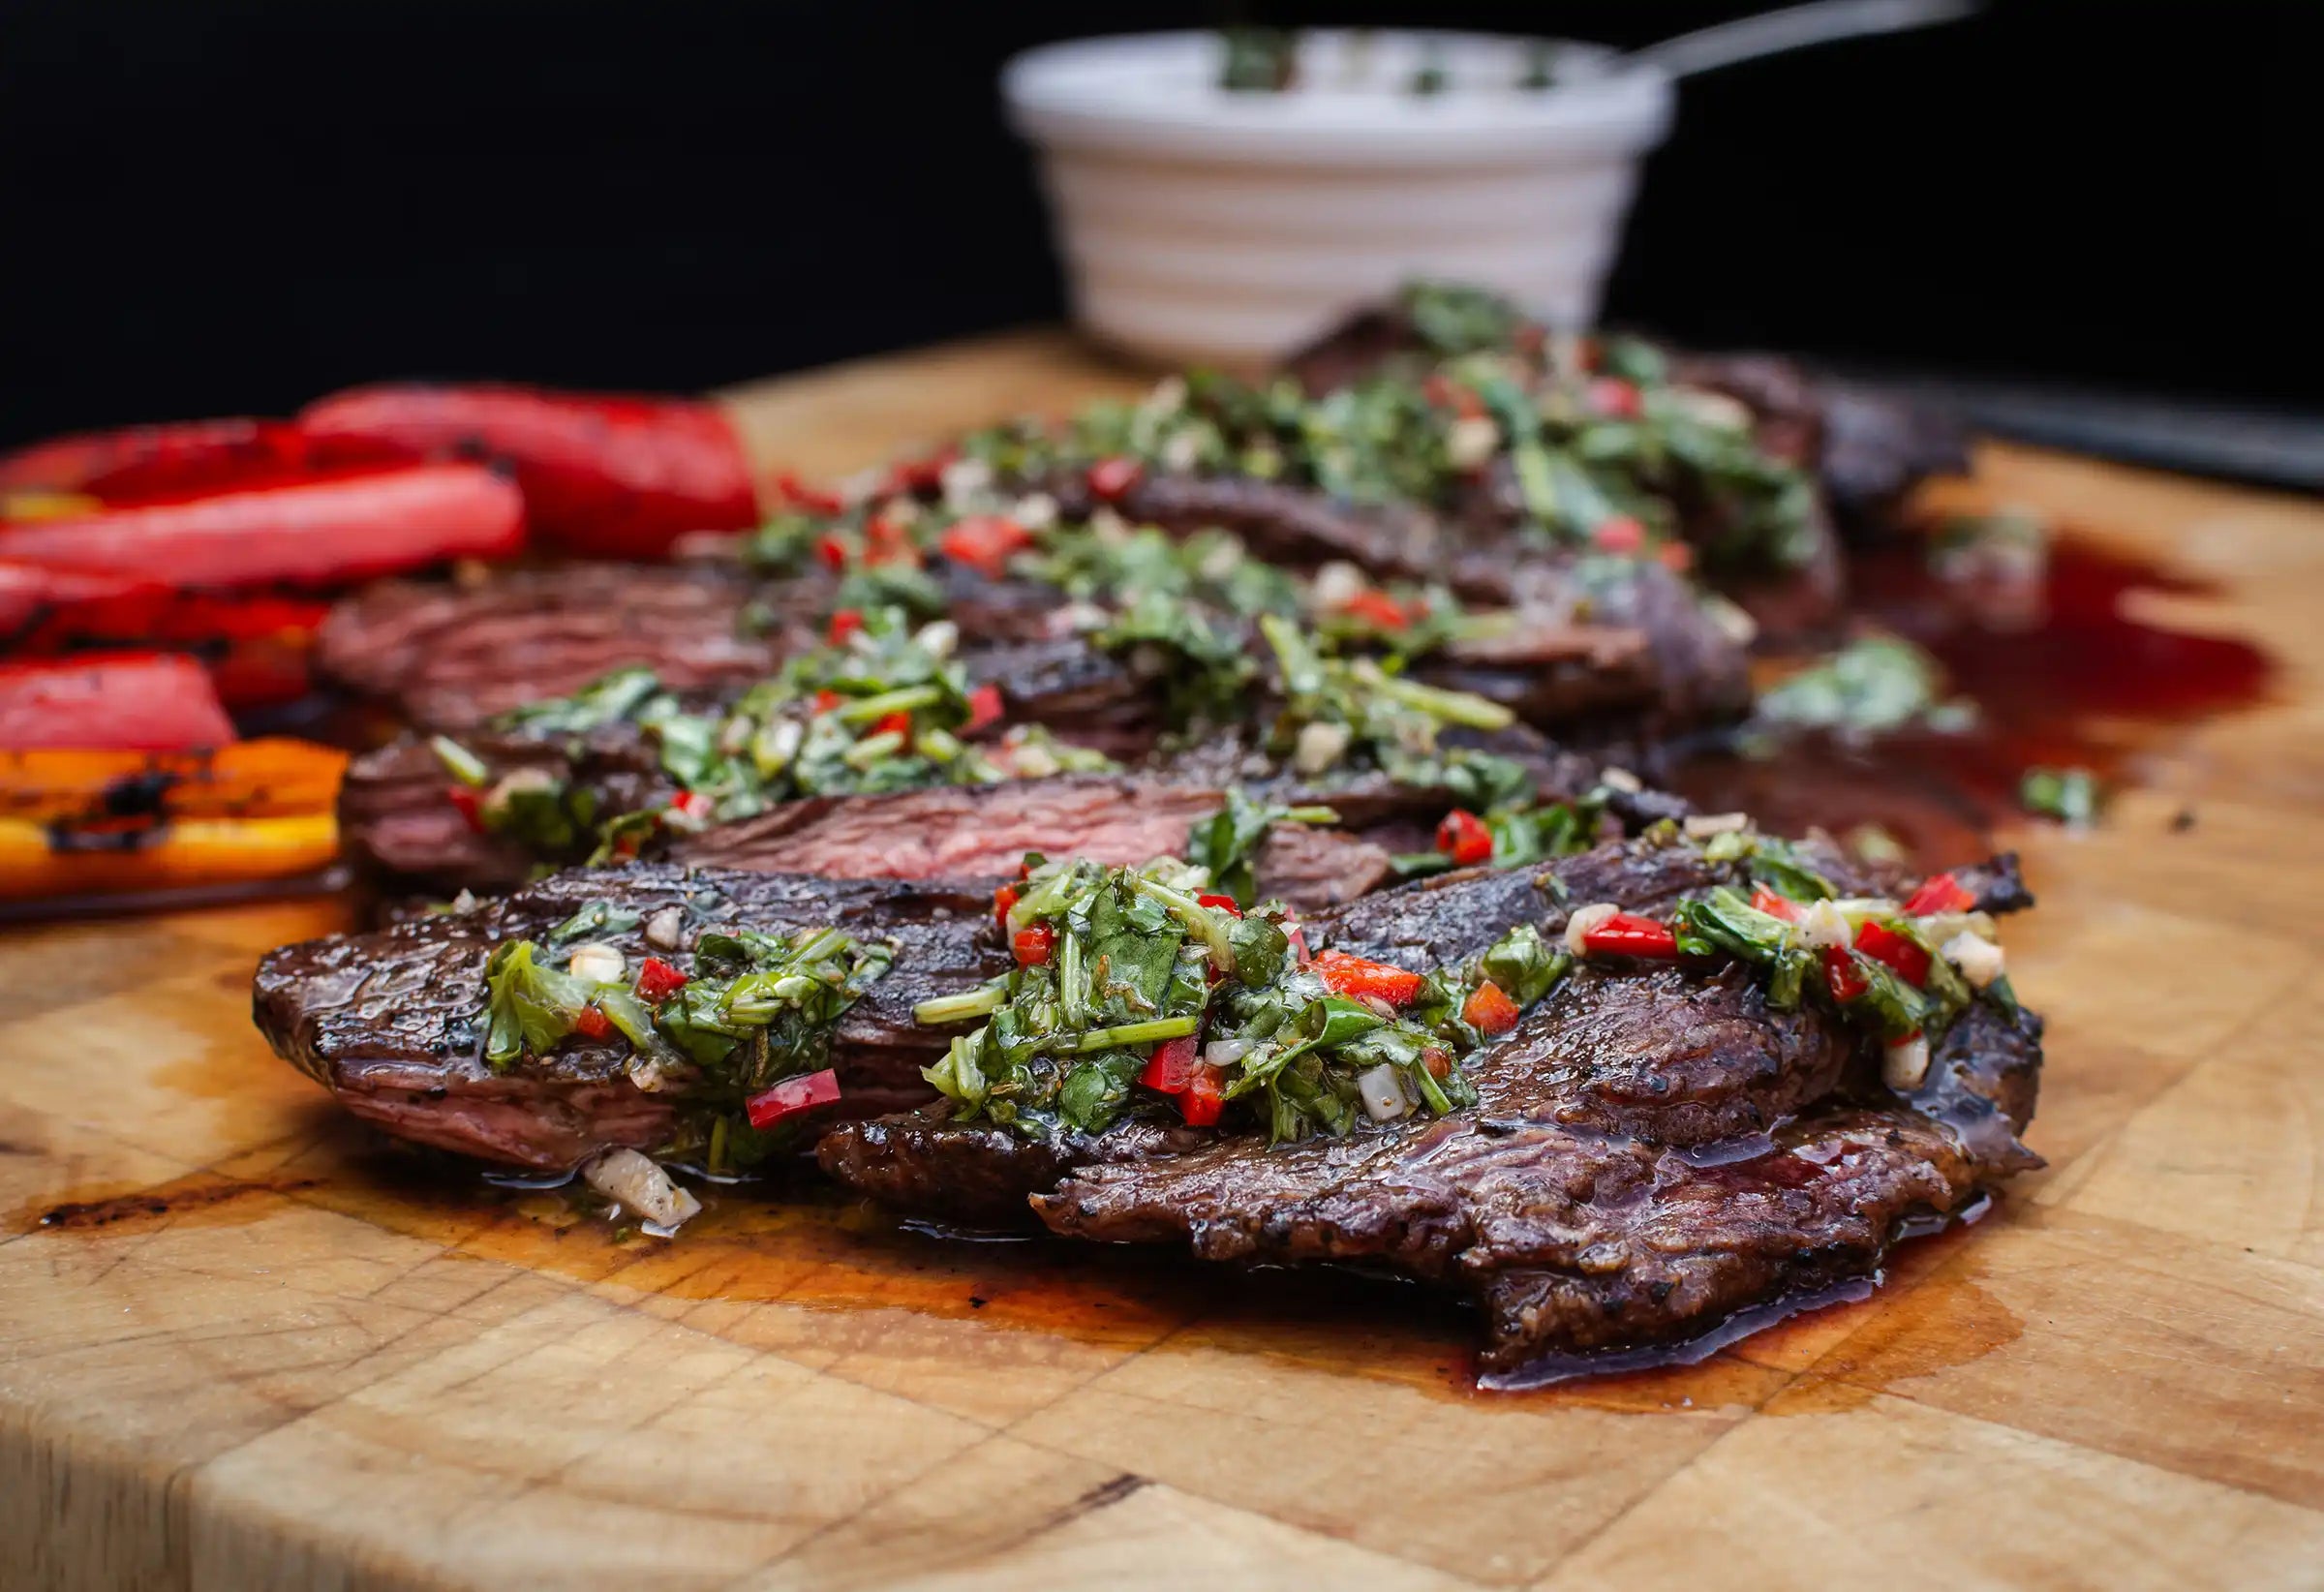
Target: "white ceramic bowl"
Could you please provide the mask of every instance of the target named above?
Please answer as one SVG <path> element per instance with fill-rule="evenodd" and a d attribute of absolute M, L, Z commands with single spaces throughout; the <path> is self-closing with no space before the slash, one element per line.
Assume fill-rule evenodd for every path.
<path fill-rule="evenodd" d="M 1413 275 L 1459 279 L 1505 291 L 1558 324 L 1593 322 L 1643 157 L 1668 129 L 1672 85 L 1660 71 L 1610 69 L 1607 51 L 1579 44 L 1557 46 L 1555 87 L 1519 89 L 1531 42 L 1499 36 L 1386 32 L 1305 34 L 1300 86 L 1285 94 L 1230 93 L 1216 87 L 1222 45 L 1215 35 L 1190 32 L 1096 39 L 1036 48 L 1009 62 L 1001 85 L 1013 125 L 1037 147 L 1081 324 L 1101 340 L 1159 360 L 1251 365 L 1272 359 Z M 1430 57 L 1443 64 L 1451 86 L 1433 97 L 1408 92 L 1414 74 Z"/>

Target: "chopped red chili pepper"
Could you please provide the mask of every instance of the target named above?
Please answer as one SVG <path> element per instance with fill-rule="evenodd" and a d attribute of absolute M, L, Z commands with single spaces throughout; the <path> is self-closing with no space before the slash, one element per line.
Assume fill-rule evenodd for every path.
<path fill-rule="evenodd" d="M 1463 809 L 1454 809 L 1446 814 L 1435 834 L 1435 848 L 1450 858 L 1455 865 L 1464 867 L 1481 865 L 1491 861 L 1494 843 L 1490 831 L 1477 815 Z"/>
<path fill-rule="evenodd" d="M 1358 592 L 1342 604 L 1340 611 L 1387 630 L 1401 630 L 1410 628 L 1411 618 L 1395 599 L 1376 589 L 1367 588 Z"/>
<path fill-rule="evenodd" d="M 1664 543 L 1657 551 L 1656 557 L 1667 568 L 1677 574 L 1687 574 L 1693 570 L 1696 561 L 1695 549 L 1684 541 L 1671 541 Z"/>
<path fill-rule="evenodd" d="M 1312 965 L 1327 986 L 1335 993 L 1357 998 L 1379 997 L 1393 1005 L 1402 1005 L 1416 996 L 1423 981 L 1421 974 L 1335 950 L 1328 950 L 1314 957 Z"/>
<path fill-rule="evenodd" d="M 1004 705 L 1001 689 L 997 683 L 989 682 L 972 689 L 967 695 L 968 718 L 963 726 L 963 733 L 973 734 L 991 726 L 1003 717 Z"/>
<path fill-rule="evenodd" d="M 1642 549 L 1645 539 L 1645 527 L 1635 516 L 1615 515 L 1600 522 L 1592 532 L 1593 542 L 1603 551 L 1624 555 L 1634 555 Z"/>
<path fill-rule="evenodd" d="M 1915 987 L 1925 984 L 1931 965 L 1930 953 L 1913 940 L 1876 922 L 1867 922 L 1858 929 L 1853 947 L 1870 958 L 1890 967 Z"/>
<path fill-rule="evenodd" d="M 1199 1059 L 1199 1041 L 1194 1035 L 1188 1035 L 1167 1041 L 1157 1046 L 1147 1063 L 1136 1080 L 1140 1084 L 1167 1094 L 1177 1095 L 1185 1092 L 1202 1064 Z"/>
<path fill-rule="evenodd" d="M 611 1038 L 615 1031 L 612 1022 L 594 1004 L 583 1007 L 574 1019 L 574 1031 L 593 1041 L 601 1041 Z"/>
<path fill-rule="evenodd" d="M 813 710 L 818 715 L 830 712 L 848 699 L 838 692 L 825 688 L 817 690 L 813 698 Z"/>
<path fill-rule="evenodd" d="M 990 578 L 998 579 L 1005 575 L 1008 557 L 1032 544 L 1031 534 L 1014 520 L 997 514 L 964 517 L 947 528 L 938 538 L 938 549 L 945 557 L 973 567 Z"/>
<path fill-rule="evenodd" d="M 1021 898 L 1022 893 L 1015 884 L 1004 884 L 994 892 L 995 917 L 1005 934 L 1008 913 Z"/>
<path fill-rule="evenodd" d="M 1520 1007 L 1494 983 L 1489 980 L 1479 985 L 1463 1004 L 1462 1019 L 1483 1035 L 1493 1036 L 1505 1033 L 1515 1026 L 1522 1015 Z"/>
<path fill-rule="evenodd" d="M 1674 932 L 1668 925 L 1631 914 L 1618 912 L 1586 932 L 1583 936 L 1584 948 L 1593 953 L 1654 959 L 1676 959 L 1678 952 Z"/>
<path fill-rule="evenodd" d="M 1594 380 L 1588 388 L 1590 405 L 1598 413 L 1624 418 L 1637 418 L 1642 413 L 1640 394 L 1636 384 L 1620 378 L 1606 377 Z"/>
<path fill-rule="evenodd" d="M 1485 413 L 1482 398 L 1474 388 L 1455 382 L 1440 372 L 1429 377 L 1423 383 L 1423 393 L 1429 402 L 1441 408 L 1451 409 L 1463 418 L 1480 417 Z"/>
<path fill-rule="evenodd" d="M 1215 893 L 1204 893 L 1197 896 L 1198 904 L 1203 906 L 1224 911 L 1232 916 L 1239 918 L 1242 914 L 1238 905 L 1231 896 Z"/>
<path fill-rule="evenodd" d="M 754 1129 L 765 1131 L 787 1117 L 815 1107 L 834 1103 L 841 1097 L 835 1068 L 784 1079 L 745 1102 L 748 1118 Z"/>
<path fill-rule="evenodd" d="M 1869 988 L 1869 982 L 1856 967 L 1850 954 L 1842 948 L 1826 946 L 1822 953 L 1822 962 L 1828 990 L 1834 1000 L 1843 1003 L 1850 1002 L 1862 996 Z"/>
<path fill-rule="evenodd" d="M 639 998 L 651 1004 L 658 1004 L 690 982 L 689 976 L 670 964 L 657 958 L 648 957 L 643 962 L 634 988 Z"/>
<path fill-rule="evenodd" d="M 835 571 L 843 570 L 849 562 L 850 554 L 845 542 L 834 536 L 827 535 L 818 538 L 815 544 L 816 555 L 826 566 Z"/>
<path fill-rule="evenodd" d="M 872 734 L 896 734 L 908 737 L 913 726 L 910 712 L 901 710 L 884 715 L 872 726 Z"/>
<path fill-rule="evenodd" d="M 778 501 L 787 505 L 819 513 L 836 513 L 843 510 L 844 503 L 836 492 L 808 485 L 795 471 L 781 471 L 773 477 L 773 488 Z"/>
<path fill-rule="evenodd" d="M 867 564 L 917 563 L 917 554 L 912 545 L 907 524 L 901 518 L 882 513 L 872 516 L 866 523 Z"/>
<path fill-rule="evenodd" d="M 1111 503 L 1119 501 L 1139 482 L 1145 469 L 1137 459 L 1125 456 L 1114 456 L 1096 461 L 1087 469 L 1086 481 L 1090 492 L 1102 502 Z"/>
<path fill-rule="evenodd" d="M 1762 885 L 1755 887 L 1750 903 L 1752 908 L 1789 922 L 1797 922 L 1801 911 L 1798 903 L 1772 892 Z"/>
<path fill-rule="evenodd" d="M 1310 965 L 1313 958 L 1304 935 L 1303 929 L 1295 918 L 1287 918 L 1283 925 L 1297 964 L 1302 967 Z"/>
<path fill-rule="evenodd" d="M 485 829 L 479 793 L 471 787 L 454 784 L 447 786 L 447 797 L 473 832 L 483 833 Z"/>
<path fill-rule="evenodd" d="M 850 636 L 864 628 L 865 619 L 861 609 L 843 608 L 833 613 L 827 625 L 826 639 L 829 644 L 836 646 L 844 643 Z"/>
<path fill-rule="evenodd" d="M 1921 916 L 1969 911 L 1975 907 L 1976 900 L 1973 894 L 1960 883 L 1951 872 L 1932 875 L 1923 882 L 1905 904 L 1903 910 L 1907 915 Z"/>
<path fill-rule="evenodd" d="M 1056 935 L 1055 927 L 1046 922 L 1035 922 L 1015 933 L 1012 939 L 1012 953 L 1020 964 L 1028 966 L 1046 964 L 1053 954 Z"/>
<path fill-rule="evenodd" d="M 701 792 L 682 791 L 672 799 L 668 806 L 670 811 L 686 819 L 705 823 L 715 815 L 715 804 L 711 798 Z"/>
<path fill-rule="evenodd" d="M 1205 1126 L 1217 1124 L 1223 1108 L 1223 1069 L 1202 1064 L 1195 1069 L 1179 1098 L 1182 1118 L 1190 1125 Z"/>

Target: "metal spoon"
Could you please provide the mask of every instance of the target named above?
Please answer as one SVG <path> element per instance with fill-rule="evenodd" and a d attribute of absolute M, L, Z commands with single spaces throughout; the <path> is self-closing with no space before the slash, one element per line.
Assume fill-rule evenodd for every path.
<path fill-rule="evenodd" d="M 1977 0 L 1817 0 L 1811 3 L 1704 28 L 1629 52 L 1613 63 L 1615 69 L 1642 66 L 1657 69 L 1674 79 L 1779 53 L 1841 39 L 1897 32 L 1964 18 L 1977 11 Z"/>

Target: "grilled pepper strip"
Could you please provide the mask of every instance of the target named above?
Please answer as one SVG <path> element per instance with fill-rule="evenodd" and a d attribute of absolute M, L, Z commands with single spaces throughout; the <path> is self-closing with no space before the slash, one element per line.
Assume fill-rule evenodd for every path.
<path fill-rule="evenodd" d="M 581 394 L 502 385 L 386 385 L 355 389 L 324 399 L 300 413 L 298 426 L 318 446 L 393 446 L 413 457 L 482 456 L 512 465 L 533 525 L 543 539 L 596 557 L 659 557 L 683 534 L 746 530 L 758 523 L 759 507 L 748 460 L 728 420 L 714 405 L 686 399 Z"/>
<path fill-rule="evenodd" d="M 115 822 L 142 816 L 180 818 L 252 818 L 303 815 L 332 810 L 348 757 L 337 749 L 293 739 L 268 738 L 231 744 L 207 750 L 155 752 L 107 750 L 42 750 L 0 751 L 0 816 L 47 824 Z"/>
<path fill-rule="evenodd" d="M 514 484 L 474 464 L 425 464 L 340 473 L 188 500 L 125 505 L 102 513 L 0 525 L 0 560 L 118 571 L 181 587 L 229 590 L 276 584 L 306 587 L 336 585 L 466 557 L 490 558 L 516 554 L 524 545 L 525 507 Z"/>
<path fill-rule="evenodd" d="M 327 867 L 338 854 L 335 815 L 326 811 L 252 819 L 205 819 L 123 828 L 111 833 L 60 833 L 54 826 L 15 818 L 0 818 L 0 899 L 24 900 L 180 889 L 290 877 Z"/>
<path fill-rule="evenodd" d="M 18 750 L 93 747 L 168 751 L 220 746 L 235 739 L 235 733 L 204 670 L 191 658 L 161 654 L 119 654 L 0 665 L 0 749 Z"/>
<path fill-rule="evenodd" d="M 290 422 L 244 417 L 227 417 L 138 426 L 54 438 L 0 456 L 0 495 L 33 492 L 77 493 L 108 502 L 212 491 L 248 479 L 284 475 L 312 467 L 310 441 Z"/>
<path fill-rule="evenodd" d="M 0 562 L 0 648 L 17 656 L 46 656 L 93 650 L 160 649 L 189 652 L 204 661 L 222 700 L 230 708 L 294 701 L 311 688 L 310 660 L 317 630 L 330 607 L 326 598 L 263 594 L 213 594 L 183 591 L 123 573 Z"/>

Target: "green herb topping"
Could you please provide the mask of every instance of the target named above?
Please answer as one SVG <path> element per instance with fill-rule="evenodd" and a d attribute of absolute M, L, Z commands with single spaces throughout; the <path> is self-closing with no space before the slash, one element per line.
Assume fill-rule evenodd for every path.
<path fill-rule="evenodd" d="M 712 926 L 695 937 L 690 957 L 628 957 L 608 943 L 581 936 L 622 933 L 637 923 L 637 916 L 597 902 L 540 940 L 515 939 L 497 946 L 487 965 L 485 1061 L 497 1072 L 552 1056 L 570 1041 L 625 1048 L 627 1076 L 642 1090 L 670 1094 L 684 1104 L 686 1142 L 670 1152 L 708 1151 L 713 1171 L 753 1160 L 772 1143 L 750 1127 L 746 1106 L 782 1080 L 813 1073 L 827 1064 L 832 1030 L 841 1016 L 892 965 L 896 947 L 889 941 L 861 939 L 834 929 L 810 929 L 780 936 Z"/>
<path fill-rule="evenodd" d="M 1422 974 L 1330 952 L 1309 959 L 1296 919 L 1274 903 L 1246 911 L 1209 886 L 1208 871 L 1167 858 L 1141 869 L 1109 869 L 1085 861 L 1040 865 L 996 902 L 1019 966 L 979 991 L 924 1003 L 914 1015 L 930 1024 L 986 1018 L 925 1075 L 971 1119 L 990 1120 L 1031 1138 L 1104 1131 L 1131 1115 L 1209 1126 L 1229 1113 L 1263 1123 L 1274 1141 L 1351 1132 L 1361 1118 L 1389 1121 L 1418 1110 L 1439 1115 L 1476 1098 L 1458 1058 L 1507 1029 L 1563 975 L 1568 960 L 1523 929 L 1464 965 Z M 1253 809 L 1221 815 L 1247 828 Z"/>

